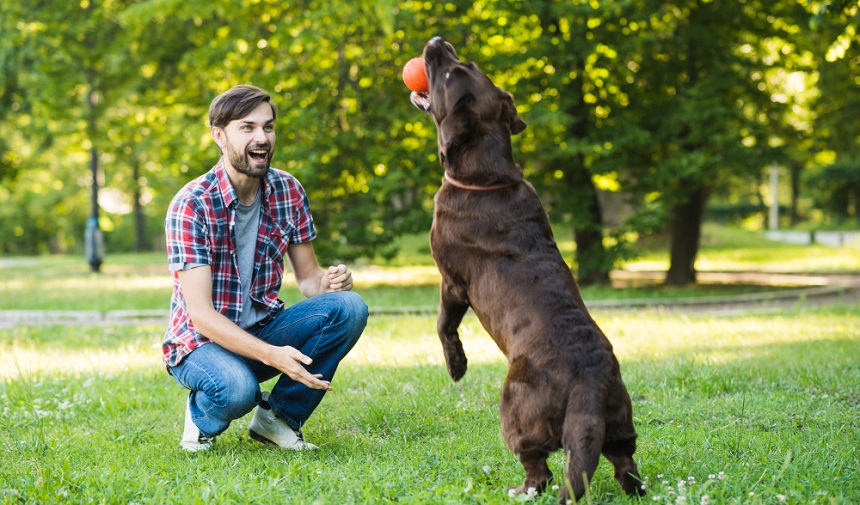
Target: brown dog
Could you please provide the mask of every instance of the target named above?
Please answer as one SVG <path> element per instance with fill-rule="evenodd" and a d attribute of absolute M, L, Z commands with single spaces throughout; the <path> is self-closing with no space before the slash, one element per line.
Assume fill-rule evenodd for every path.
<path fill-rule="evenodd" d="M 466 373 L 467 361 L 457 329 L 470 306 L 510 363 L 500 400 L 501 430 L 510 449 L 519 456 L 527 476 L 516 492 L 543 491 L 553 476 L 546 462 L 550 453 L 562 447 L 569 460 L 560 495 L 563 504 L 573 495 L 577 500 L 583 495 L 602 454 L 615 466 L 615 477 L 627 494 L 644 495 L 634 458 L 636 435 L 633 423 L 631 402 L 610 343 L 588 313 L 574 279 L 555 243 L 548 219 L 538 197 L 513 159 L 510 135 L 522 132 L 526 125 L 518 115 L 511 95 L 495 86 L 474 64 L 461 62 L 452 46 L 437 36 L 427 44 L 423 52 L 430 92 L 411 94 L 412 103 L 432 116 L 436 124 L 440 161 L 445 170 L 445 180 L 435 196 L 435 213 L 430 237 L 433 256 L 442 275 L 441 298 L 437 329 L 451 377 L 457 381 Z"/>

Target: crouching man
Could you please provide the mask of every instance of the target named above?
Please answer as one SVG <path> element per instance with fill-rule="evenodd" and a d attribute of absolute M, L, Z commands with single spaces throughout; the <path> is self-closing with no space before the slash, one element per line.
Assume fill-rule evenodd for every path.
<path fill-rule="evenodd" d="M 343 265 L 320 268 L 312 244 L 316 232 L 304 188 L 291 174 L 269 167 L 275 144 L 276 109 L 267 91 L 243 84 L 216 96 L 209 108 L 210 131 L 222 157 L 210 171 L 185 185 L 171 201 L 165 223 L 169 266 L 173 277 L 171 318 L 162 347 L 167 371 L 189 391 L 181 447 L 191 452 L 213 448 L 216 438 L 235 420 L 254 410 L 248 433 L 254 440 L 296 450 L 317 448 L 305 440 L 301 428 L 331 388 L 331 382 L 338 365 L 358 340 L 367 322 L 367 305 L 352 291 L 352 272 Z M 299 287 L 307 299 L 287 308 L 278 297 L 287 257 Z M 261 392 L 260 383 L 279 376 L 270 392 Z"/>

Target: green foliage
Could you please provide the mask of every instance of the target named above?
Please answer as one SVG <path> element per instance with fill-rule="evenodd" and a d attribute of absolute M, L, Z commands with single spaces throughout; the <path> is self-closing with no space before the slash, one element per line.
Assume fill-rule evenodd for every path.
<path fill-rule="evenodd" d="M 232 85 L 250 81 L 273 92 L 280 111 L 275 166 L 295 174 L 307 187 L 321 234 L 316 246 L 324 262 L 362 257 L 393 258 L 398 236 L 428 229 L 433 195 L 440 177 L 432 120 L 411 107 L 399 70 L 434 35 L 451 40 L 464 59 L 475 61 L 499 86 L 512 92 L 529 128 L 515 139 L 515 158 L 538 189 L 554 222 L 568 222 L 581 246 L 570 261 L 580 270 L 606 272 L 625 257 L 625 241 L 647 226 L 662 229 L 678 204 L 704 188 L 719 202 L 759 204 L 763 168 L 775 162 L 792 167 L 792 174 L 858 159 L 858 143 L 856 7 L 852 2 L 750 0 L 742 2 L 616 0 L 604 2 L 370 1 L 349 2 L 246 0 L 90 0 L 58 3 L 0 0 L 0 249 L 3 253 L 82 252 L 83 223 L 89 212 L 89 164 L 94 154 L 98 161 L 102 216 L 109 251 L 160 249 L 164 213 L 170 198 L 184 183 L 209 169 L 218 159 L 205 123 L 210 99 Z M 633 211 L 609 217 L 595 202 L 600 190 L 620 194 Z M 804 185 L 805 198 L 791 204 L 801 213 L 824 208 L 825 192 L 813 199 Z"/>

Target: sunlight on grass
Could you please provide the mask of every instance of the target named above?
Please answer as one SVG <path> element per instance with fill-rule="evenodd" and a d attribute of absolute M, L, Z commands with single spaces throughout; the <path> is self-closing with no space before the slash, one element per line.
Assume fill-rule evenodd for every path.
<path fill-rule="evenodd" d="M 368 266 L 366 267 L 357 267 L 354 271 L 354 280 L 357 288 L 384 285 L 402 286 L 409 285 L 438 285 L 441 278 L 440 274 L 435 266 L 421 266 L 390 268 L 375 266 Z"/>
<path fill-rule="evenodd" d="M 131 327 L 20 327 L 0 331 L 0 379 L 12 380 L 22 377 L 37 377 L 47 375 L 72 375 L 92 373 L 96 371 L 110 376 L 162 367 L 161 354 L 161 341 L 165 328 L 147 325 Z"/>
<path fill-rule="evenodd" d="M 753 315 L 732 317 L 671 315 L 654 312 L 646 314 L 610 313 L 602 316 L 598 313 L 595 317 L 614 345 L 616 354 L 621 362 L 664 359 L 674 356 L 692 356 L 699 363 L 725 363 L 767 353 L 769 348 L 774 346 L 812 343 L 818 340 L 830 340 L 836 335 L 847 336 L 860 335 L 860 319 L 847 308 L 844 317 L 834 317 L 829 314 L 804 313 L 801 318 L 798 314 L 777 314 L 770 316 Z"/>
<path fill-rule="evenodd" d="M 834 333 L 841 335 L 860 335 L 860 318 L 817 314 L 760 316 L 724 318 L 715 316 L 687 316 L 683 314 L 665 314 L 658 311 L 627 313 L 614 311 L 603 314 L 596 312 L 594 316 L 613 344 L 615 352 L 621 362 L 652 361 L 683 355 L 701 363 L 722 364 L 767 353 L 771 346 L 802 344 L 833 338 Z M 29 375 L 85 373 L 97 369 L 106 374 L 115 374 L 161 366 L 160 343 L 164 328 L 147 325 L 136 330 L 143 335 L 121 346 L 103 349 L 98 345 L 75 346 L 73 340 L 59 347 L 47 342 L 32 338 L 32 334 L 51 333 L 51 328 L 30 329 L 28 335 L 19 335 L 20 329 L 0 331 L 0 379 L 14 379 L 22 373 Z M 375 316 L 370 319 L 362 338 L 344 362 L 345 366 L 409 367 L 431 365 L 446 367 L 435 327 L 435 316 Z M 505 363 L 505 358 L 471 311 L 460 326 L 460 334 L 470 364 Z M 86 334 L 107 331 L 97 328 L 64 328 L 65 339 L 85 338 Z"/>

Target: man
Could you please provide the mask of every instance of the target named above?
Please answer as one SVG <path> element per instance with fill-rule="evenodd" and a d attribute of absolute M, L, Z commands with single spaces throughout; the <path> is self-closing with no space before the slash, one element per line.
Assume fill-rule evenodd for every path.
<path fill-rule="evenodd" d="M 317 448 L 304 440 L 301 427 L 321 401 L 340 362 L 357 341 L 367 322 L 367 305 L 352 291 L 352 273 L 343 265 L 320 268 L 311 243 L 316 234 L 306 194 L 297 179 L 270 166 L 275 144 L 274 124 L 277 111 L 267 91 L 241 84 L 214 98 L 209 110 L 210 131 L 222 158 L 209 172 L 188 183 L 172 200 L 165 222 L 169 265 L 173 276 L 171 319 L 162 348 L 168 372 L 189 391 L 181 447 L 189 451 L 208 450 L 231 423 L 256 407 L 248 433 L 255 440 L 297 450 Z M 287 256 L 298 285 L 306 300 L 287 308 L 278 297 Z M 261 392 L 260 383 L 280 375 L 271 392 Z"/>

